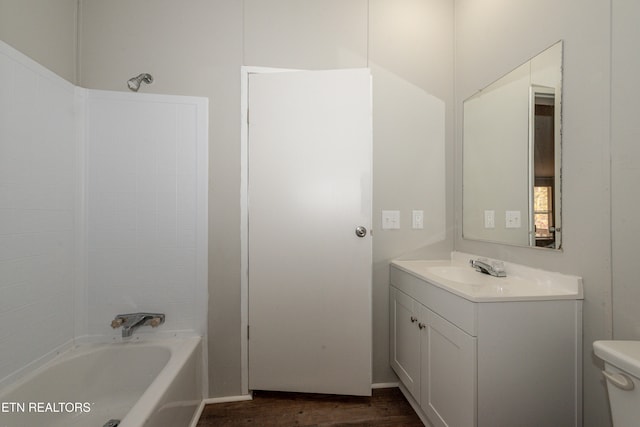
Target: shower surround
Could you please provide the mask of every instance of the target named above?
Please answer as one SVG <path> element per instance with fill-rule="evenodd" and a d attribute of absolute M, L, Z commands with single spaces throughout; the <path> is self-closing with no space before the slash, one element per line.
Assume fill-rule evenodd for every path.
<path fill-rule="evenodd" d="M 138 329 L 132 340 L 151 334 L 158 336 L 206 335 L 207 280 L 208 100 L 203 98 L 100 91 L 78 88 L 0 41 L 0 349 L 0 388 L 78 342 L 121 341 L 120 332 L 109 325 L 115 314 L 142 311 L 166 313 L 166 323 L 158 329 Z"/>

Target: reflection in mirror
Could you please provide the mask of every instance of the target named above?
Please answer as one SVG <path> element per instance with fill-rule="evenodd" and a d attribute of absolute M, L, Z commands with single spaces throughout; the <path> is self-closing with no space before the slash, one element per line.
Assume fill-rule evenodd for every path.
<path fill-rule="evenodd" d="M 559 249 L 561 240 L 560 132 L 561 126 L 562 41 L 554 45 L 466 100 L 463 107 L 463 238 L 468 239 L 489 241 L 515 245 Z"/>
<path fill-rule="evenodd" d="M 556 182 L 555 178 L 557 174 L 555 166 L 555 88 L 532 85 L 530 95 L 530 121 L 529 156 L 531 163 L 528 169 L 531 171 L 529 187 L 532 191 L 530 202 L 532 207 L 529 211 L 530 246 L 552 248 L 559 247 L 560 231 L 555 222 L 555 206 Z"/>

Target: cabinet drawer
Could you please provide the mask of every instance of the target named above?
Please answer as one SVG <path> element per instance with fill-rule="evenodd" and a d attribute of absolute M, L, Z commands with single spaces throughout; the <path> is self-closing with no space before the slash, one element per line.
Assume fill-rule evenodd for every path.
<path fill-rule="evenodd" d="M 477 336 L 477 304 L 446 291 L 422 279 L 416 277 L 391 265 L 390 268 L 390 283 L 395 287 L 413 298 L 437 314 L 446 319 L 470 335 Z"/>

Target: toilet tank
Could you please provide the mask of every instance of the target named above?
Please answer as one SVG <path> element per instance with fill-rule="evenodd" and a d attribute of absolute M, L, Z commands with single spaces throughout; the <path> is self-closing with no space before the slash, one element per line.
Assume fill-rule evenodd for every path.
<path fill-rule="evenodd" d="M 605 369 L 603 373 L 606 379 L 613 422 L 613 427 L 638 427 L 640 418 L 640 341 L 625 341 L 616 340 L 612 341 L 596 341 L 593 345 L 595 354 L 605 362 Z"/>

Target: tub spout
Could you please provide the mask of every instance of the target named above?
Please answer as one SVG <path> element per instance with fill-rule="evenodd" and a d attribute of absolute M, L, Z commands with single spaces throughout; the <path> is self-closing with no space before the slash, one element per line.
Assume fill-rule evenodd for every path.
<path fill-rule="evenodd" d="M 127 338 L 131 337 L 134 331 L 140 327 L 148 325 L 156 327 L 165 322 L 165 315 L 161 313 L 131 313 L 127 314 L 118 314 L 111 323 L 111 327 L 115 329 L 122 326 L 122 338 Z"/>

